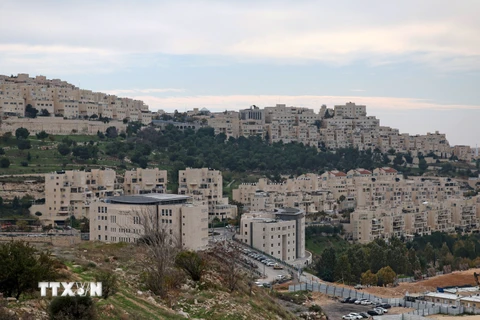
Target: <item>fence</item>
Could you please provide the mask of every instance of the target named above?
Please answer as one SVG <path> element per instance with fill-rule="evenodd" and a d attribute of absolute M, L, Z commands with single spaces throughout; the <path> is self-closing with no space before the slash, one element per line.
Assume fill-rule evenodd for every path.
<path fill-rule="evenodd" d="M 382 298 L 368 293 L 355 290 L 347 288 L 313 282 L 309 283 L 304 283 L 296 285 L 289 285 L 289 291 L 301 291 L 306 290 L 318 292 L 332 296 L 341 298 L 345 298 L 350 297 L 354 299 L 367 299 L 375 303 L 387 303 L 393 306 L 404 306 L 404 299 L 394 298 Z"/>
<path fill-rule="evenodd" d="M 398 315 L 392 315 L 384 316 L 386 315 L 378 316 L 374 316 L 373 319 L 375 320 L 379 319 L 377 320 L 431 320 L 431 318 L 428 318 L 416 315 L 406 314 L 400 314 Z"/>
<path fill-rule="evenodd" d="M 289 285 L 289 292 L 300 291 L 313 291 L 340 298 L 345 298 L 350 297 L 354 299 L 367 299 L 375 303 L 387 303 L 393 306 L 402 306 L 415 309 L 416 310 L 403 314 L 408 318 L 384 318 L 385 316 L 377 319 L 403 319 L 410 320 L 425 319 L 421 317 L 419 319 L 412 316 L 422 316 L 437 314 L 459 315 L 465 313 L 476 314 L 480 314 L 480 310 L 470 307 L 442 305 L 442 304 L 418 300 L 414 302 L 406 301 L 402 298 L 383 298 L 367 293 L 348 288 L 325 284 L 311 281 L 310 283 L 303 283 L 296 285 Z"/>

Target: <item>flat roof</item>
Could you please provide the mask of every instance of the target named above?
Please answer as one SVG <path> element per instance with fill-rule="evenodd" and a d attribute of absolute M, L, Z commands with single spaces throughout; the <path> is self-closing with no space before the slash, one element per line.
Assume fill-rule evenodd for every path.
<path fill-rule="evenodd" d="M 455 300 L 459 298 L 458 296 L 454 294 L 444 293 L 435 292 L 432 292 L 425 294 L 425 297 L 430 297 L 441 298 L 446 299 Z"/>
<path fill-rule="evenodd" d="M 151 193 L 153 194 L 134 195 L 118 196 L 107 198 L 106 202 L 121 204 L 155 204 L 170 203 L 168 204 L 175 203 L 185 203 L 187 199 L 190 199 L 190 196 L 185 195 L 169 194 L 163 194 Z"/>

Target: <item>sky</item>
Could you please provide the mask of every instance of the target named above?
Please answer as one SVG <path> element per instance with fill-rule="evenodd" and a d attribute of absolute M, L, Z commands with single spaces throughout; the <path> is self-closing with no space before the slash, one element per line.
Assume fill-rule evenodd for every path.
<path fill-rule="evenodd" d="M 381 123 L 411 134 L 439 131 L 445 133 L 451 144 L 465 144 L 473 146 L 480 142 L 480 18 L 480 0 L 426 0 L 418 1 L 350 0 L 325 1 L 215 0 L 135 1 L 1 0 L 0 8 L 0 74 L 26 73 L 65 80 L 82 88 L 144 100 L 152 110 L 183 111 L 197 107 L 217 111 L 245 109 L 252 105 L 263 107 L 280 103 L 319 110 L 323 103 L 330 107 L 348 102 L 367 105 L 367 114 L 377 116 Z"/>

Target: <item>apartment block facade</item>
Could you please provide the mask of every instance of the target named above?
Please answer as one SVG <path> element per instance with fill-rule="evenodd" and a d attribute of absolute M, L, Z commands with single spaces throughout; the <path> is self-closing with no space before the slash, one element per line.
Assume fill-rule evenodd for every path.
<path fill-rule="evenodd" d="M 247 245 L 281 260 L 288 262 L 292 262 L 295 260 L 305 258 L 305 215 L 303 211 L 295 208 L 284 208 L 271 213 L 264 213 L 252 212 L 243 214 L 240 223 L 240 232 L 238 239 Z"/>
<path fill-rule="evenodd" d="M 8 76 L 0 75 L 0 116 L 5 118 L 12 117 L 24 118 L 26 105 L 30 105 L 38 110 L 40 116 L 26 123 L 26 128 L 30 130 L 29 125 L 37 125 L 49 117 L 56 117 L 60 119 L 71 119 L 84 121 L 94 116 L 108 118 L 114 120 L 110 125 L 116 126 L 116 120 L 120 123 L 125 119 L 129 121 L 139 121 L 146 125 L 152 122 L 153 115 L 142 101 L 119 97 L 103 93 L 80 89 L 69 83 L 58 79 L 47 79 L 42 75 L 31 79 L 28 74 L 20 74 L 16 76 Z M 45 131 L 49 132 L 49 127 L 45 127 Z"/>
<path fill-rule="evenodd" d="M 152 194 L 121 196 L 107 198 L 102 201 L 98 200 L 93 201 L 90 222 L 90 239 L 105 242 L 119 242 L 136 243 L 146 232 L 161 232 L 165 234 L 170 245 L 179 244 L 182 248 L 190 250 L 197 250 L 205 248 L 208 243 L 208 207 L 203 204 L 195 204 L 191 202 L 191 197 L 183 195 L 161 194 Z"/>
<path fill-rule="evenodd" d="M 106 170 L 95 169 L 84 171 L 59 171 L 45 175 L 45 202 L 44 209 L 39 219 L 48 225 L 64 224 L 66 219 L 74 216 L 78 219 L 85 217 L 89 217 L 91 203 L 94 199 L 123 194 L 123 190 L 116 180 L 116 171 L 108 169 Z"/>
<path fill-rule="evenodd" d="M 236 217 L 237 213 L 237 207 L 228 204 L 228 197 L 223 197 L 223 178 L 220 171 L 207 168 L 187 168 L 184 170 L 179 170 L 179 184 L 178 193 L 184 195 L 188 195 L 192 197 L 195 202 L 205 203 L 208 207 L 210 220 L 212 221 L 216 218 L 221 221 L 225 221 Z"/>
<path fill-rule="evenodd" d="M 212 113 L 206 120 L 209 126 L 213 127 L 216 134 L 225 133 L 227 137 L 252 136 L 260 136 L 272 143 L 283 141 L 284 143 L 297 142 L 312 146 L 334 150 L 339 148 L 354 147 L 360 150 L 373 150 L 377 149 L 384 153 L 392 149 L 397 152 L 410 153 L 415 156 L 420 152 L 424 155 L 433 154 L 439 158 L 448 159 L 454 154 L 459 160 L 472 161 L 472 153 L 467 146 L 461 146 L 451 147 L 445 135 L 438 132 L 421 135 L 412 135 L 401 133 L 396 129 L 380 125 L 380 120 L 373 116 L 368 116 L 366 106 L 349 102 L 344 105 L 335 105 L 333 109 L 328 109 L 323 105 L 317 114 L 313 109 L 296 107 L 288 107 L 282 104 L 262 109 L 256 106 L 252 106 L 237 113 L 228 111 L 220 113 Z"/>
<path fill-rule="evenodd" d="M 157 168 L 151 169 L 147 169 L 137 168 L 130 171 L 126 171 L 124 175 L 123 190 L 126 195 L 137 194 L 162 193 L 166 193 L 167 185 L 167 170 L 160 170 Z"/>

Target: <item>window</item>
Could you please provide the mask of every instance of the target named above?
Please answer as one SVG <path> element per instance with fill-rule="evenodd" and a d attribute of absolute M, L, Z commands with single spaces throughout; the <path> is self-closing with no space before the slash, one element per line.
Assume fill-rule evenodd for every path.
<path fill-rule="evenodd" d="M 101 226 L 99 224 L 98 229 L 99 230 L 101 230 Z"/>

